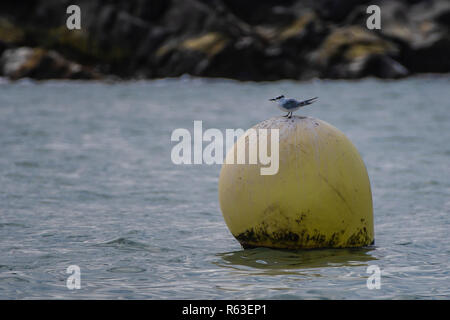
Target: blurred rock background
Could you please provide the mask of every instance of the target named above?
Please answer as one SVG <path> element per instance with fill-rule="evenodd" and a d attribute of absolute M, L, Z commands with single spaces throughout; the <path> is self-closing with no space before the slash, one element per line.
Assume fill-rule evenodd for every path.
<path fill-rule="evenodd" d="M 308 79 L 313 77 L 354 79 L 369 76 L 384 78 L 398 78 L 419 73 L 450 73 L 450 0 L 391 0 L 387 1 L 339 0 L 155 0 L 105 1 L 93 0 L 63 1 L 59 0 L 22 0 L 0 2 L 0 75 L 13 79 L 28 77 L 38 79 L 63 78 L 73 79 L 128 78 L 151 78 L 176 77 L 185 74 L 207 77 L 223 77 L 244 80 Z M 81 7 L 81 30 L 68 30 L 66 26 L 66 7 L 75 3 Z M 366 29 L 367 5 L 375 4 L 381 7 L 381 30 Z"/>

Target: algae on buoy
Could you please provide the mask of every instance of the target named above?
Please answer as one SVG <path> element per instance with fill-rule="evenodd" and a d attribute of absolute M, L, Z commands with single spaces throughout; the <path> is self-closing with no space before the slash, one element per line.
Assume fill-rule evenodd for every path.
<path fill-rule="evenodd" d="M 252 129 L 279 129 L 279 172 L 274 175 L 260 175 L 260 164 L 237 164 L 229 157 L 235 153 L 230 149 L 221 170 L 219 182 L 219 202 L 226 223 L 231 232 L 244 248 L 253 247 L 290 248 L 288 249 L 355 247 L 370 245 L 374 239 L 373 213 L 371 189 L 366 168 L 356 148 L 343 133 L 331 125 L 318 119 L 295 116 L 289 119 L 282 117 L 271 118 L 256 125 Z M 244 134 L 240 139 L 246 139 Z"/>

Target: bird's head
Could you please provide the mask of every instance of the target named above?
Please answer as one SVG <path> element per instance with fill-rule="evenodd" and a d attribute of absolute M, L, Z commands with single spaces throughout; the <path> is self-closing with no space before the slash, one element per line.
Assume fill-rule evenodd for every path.
<path fill-rule="evenodd" d="M 281 95 L 275 98 L 269 99 L 269 101 L 276 101 L 285 97 L 283 96 L 285 95 Z"/>

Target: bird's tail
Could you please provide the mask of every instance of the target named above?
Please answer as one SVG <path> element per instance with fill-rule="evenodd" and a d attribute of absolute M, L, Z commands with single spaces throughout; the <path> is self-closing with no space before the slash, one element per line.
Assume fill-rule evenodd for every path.
<path fill-rule="evenodd" d="M 313 103 L 317 101 L 318 97 L 313 97 L 315 98 L 308 99 L 300 102 L 299 105 L 300 106 L 305 106 Z"/>

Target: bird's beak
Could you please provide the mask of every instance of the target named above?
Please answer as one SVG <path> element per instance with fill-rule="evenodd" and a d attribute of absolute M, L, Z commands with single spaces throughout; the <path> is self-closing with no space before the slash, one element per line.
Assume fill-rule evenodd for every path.
<path fill-rule="evenodd" d="M 273 99 L 269 99 L 269 101 L 275 101 L 277 99 L 271 98 Z"/>

